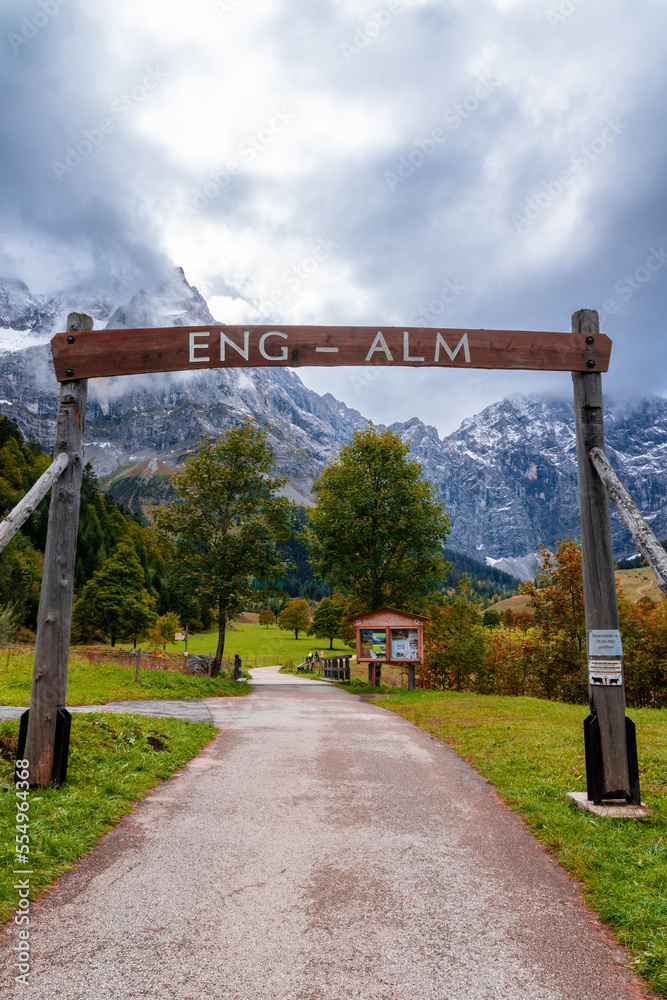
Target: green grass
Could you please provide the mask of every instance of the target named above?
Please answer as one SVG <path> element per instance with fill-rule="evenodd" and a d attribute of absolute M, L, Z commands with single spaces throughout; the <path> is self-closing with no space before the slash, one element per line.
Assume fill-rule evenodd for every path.
<path fill-rule="evenodd" d="M 172 719 L 149 719 L 135 715 L 93 714 L 73 717 L 67 781 L 58 788 L 32 790 L 29 794 L 29 865 L 15 864 L 16 807 L 18 802 L 13 782 L 18 722 L 0 722 L 0 858 L 3 862 L 0 877 L 0 920 L 5 921 L 14 913 L 18 900 L 13 871 L 24 867 L 34 872 L 30 875 L 31 899 L 35 898 L 51 884 L 59 874 L 91 851 L 103 833 L 109 830 L 153 785 L 166 778 L 201 750 L 216 734 L 215 726 Z M 147 736 L 156 739 L 166 750 L 158 750 L 147 741 Z"/>
<path fill-rule="evenodd" d="M 328 651 L 328 642 L 306 636 L 301 633 L 298 640 L 294 640 L 294 633 L 281 630 L 275 625 L 266 627 L 255 624 L 244 624 L 234 623 L 234 631 L 227 631 L 225 642 L 225 655 L 233 656 L 238 653 L 244 658 L 248 657 L 248 667 L 254 667 L 253 657 L 266 658 L 266 664 L 258 662 L 258 666 L 265 665 L 285 664 L 291 657 L 295 666 L 304 661 L 308 653 L 315 650 L 324 651 L 326 655 L 352 655 L 355 651 L 348 648 L 340 639 L 334 640 L 334 647 L 332 651 Z M 217 643 L 217 632 L 197 634 L 188 638 L 188 653 L 206 653 L 210 650 L 215 651 Z M 167 652 L 182 653 L 184 644 L 180 642 L 167 645 Z"/>
<path fill-rule="evenodd" d="M 400 715 L 451 745 L 491 782 L 509 807 L 523 816 L 534 835 L 582 885 L 587 902 L 615 932 L 620 942 L 636 954 L 635 967 L 661 996 L 667 997 L 667 712 L 632 708 L 627 714 L 636 722 L 643 799 L 655 812 L 649 820 L 603 819 L 564 803 L 565 792 L 586 790 L 583 733 L 584 707 L 532 699 L 406 690 L 383 697 L 377 704 Z"/>
<path fill-rule="evenodd" d="M 374 695 L 396 692 L 396 687 L 382 683 L 377 686 L 370 686 L 363 678 L 357 677 L 352 677 L 350 683 L 336 682 L 337 686 L 341 687 L 353 694 Z"/>
<path fill-rule="evenodd" d="M 90 663 L 75 655 L 70 658 L 68 674 L 68 694 L 67 703 L 71 705 L 102 704 L 113 701 L 154 699 L 161 700 L 193 699 L 216 696 L 235 696 L 247 694 L 250 686 L 221 677 L 214 679 L 166 671 L 141 670 L 138 683 L 134 683 L 134 667 L 110 662 Z M 25 706 L 29 704 L 33 664 L 33 653 L 0 653 L 0 705 Z"/>

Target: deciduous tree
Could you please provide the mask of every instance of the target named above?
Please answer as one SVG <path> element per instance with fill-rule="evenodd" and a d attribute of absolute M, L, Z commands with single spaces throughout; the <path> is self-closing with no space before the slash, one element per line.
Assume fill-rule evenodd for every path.
<path fill-rule="evenodd" d="M 456 591 L 428 604 L 426 613 L 430 619 L 424 628 L 425 660 L 422 675 L 425 686 L 440 689 L 452 688 L 459 691 L 472 688 L 483 693 L 486 687 L 483 677 L 487 663 L 488 629 L 484 627 L 479 612 L 479 601 L 470 586 L 469 579 L 464 575 L 460 581 Z"/>
<path fill-rule="evenodd" d="M 323 639 L 328 639 L 330 643 L 329 649 L 333 649 L 333 639 L 341 636 L 343 620 L 347 604 L 345 597 L 341 594 L 337 594 L 330 598 L 323 598 L 319 603 L 314 612 L 313 617 L 307 632 L 308 635 Z"/>
<path fill-rule="evenodd" d="M 624 659 L 623 664 L 626 694 L 631 704 L 663 708 L 667 703 L 667 599 L 663 595 L 656 603 L 644 595 L 633 604 L 623 593 L 617 581 L 620 626 L 623 642 Z"/>
<path fill-rule="evenodd" d="M 259 614 L 258 625 L 265 625 L 267 629 L 269 625 L 275 624 L 276 620 L 276 617 L 273 611 L 269 608 L 264 608 Z"/>
<path fill-rule="evenodd" d="M 168 643 L 174 642 L 175 633 L 180 631 L 181 627 L 178 615 L 174 612 L 168 612 L 157 618 L 145 636 L 150 648 L 156 651 L 161 647 L 164 651 Z"/>
<path fill-rule="evenodd" d="M 375 609 L 383 606 L 412 607 L 436 590 L 446 574 L 448 566 L 443 557 L 442 544 L 449 532 L 450 522 L 434 487 L 423 479 L 420 462 L 408 458 L 409 446 L 389 429 L 379 432 L 370 426 L 355 432 L 352 443 L 343 447 L 338 456 L 331 460 L 313 487 L 317 503 L 309 510 L 306 536 L 314 567 L 320 578 L 347 593 L 355 612 Z"/>
<path fill-rule="evenodd" d="M 535 584 L 527 581 L 517 591 L 530 596 L 533 609 L 533 623 L 537 630 L 534 644 L 535 668 L 540 675 L 540 682 L 548 698 L 561 697 L 571 701 L 586 700 L 588 688 L 586 661 L 586 642 L 581 553 L 578 543 L 570 539 L 557 544 L 554 554 L 543 547 L 539 552 L 541 563 Z"/>
<path fill-rule="evenodd" d="M 297 640 L 299 631 L 306 631 L 310 624 L 311 619 L 310 610 L 308 603 L 305 599 L 299 598 L 293 598 L 280 614 L 278 618 L 278 624 L 281 629 L 289 631 L 293 631 Z"/>
<path fill-rule="evenodd" d="M 157 510 L 155 521 L 157 530 L 175 539 L 179 575 L 190 584 L 194 593 L 215 602 L 218 608 L 218 642 L 211 675 L 218 676 L 224 651 L 226 624 L 241 610 L 247 598 L 257 599 L 258 591 L 253 589 L 253 579 L 260 580 L 267 591 L 273 581 L 285 571 L 278 546 L 285 543 L 292 533 L 292 504 L 276 492 L 287 482 L 287 477 L 272 477 L 273 453 L 265 431 L 254 427 L 250 421 L 232 428 L 216 442 L 204 441 L 197 452 L 187 459 L 184 472 L 171 478 L 178 498 Z"/>

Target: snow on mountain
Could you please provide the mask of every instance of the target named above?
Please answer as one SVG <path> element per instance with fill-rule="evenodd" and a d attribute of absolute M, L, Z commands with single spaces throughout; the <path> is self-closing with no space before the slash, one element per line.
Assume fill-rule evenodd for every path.
<path fill-rule="evenodd" d="M 491 556 L 486 558 L 487 565 L 522 580 L 534 580 L 540 566 L 541 561 L 538 553 L 531 553 L 524 556 L 518 557 L 507 557 L 499 559 L 493 559 Z"/>
<path fill-rule="evenodd" d="M 112 492 L 128 503 L 150 506 L 164 497 L 169 474 L 204 437 L 216 438 L 232 424 L 251 416 L 268 429 L 276 457 L 276 472 L 290 476 L 289 495 L 302 504 L 312 502 L 312 484 L 327 461 L 366 419 L 328 394 L 322 396 L 306 388 L 290 369 L 208 369 L 202 371 L 90 380 L 85 451 Z M 574 421 L 571 403 L 535 395 L 511 395 L 462 422 L 458 430 L 441 440 L 436 429 L 415 419 L 392 425 L 422 463 L 425 475 L 439 488 L 453 520 L 448 546 L 523 577 L 531 574 L 538 546 L 579 535 Z M 67 311 L 86 311 L 108 329 L 215 324 L 205 300 L 179 269 L 155 291 L 140 291 L 123 303 L 118 288 L 64 294 L 47 300 L 34 295 L 23 282 L 0 279 L 0 324 L 32 338 L 29 346 L 14 345 L 3 353 L 0 371 L 0 411 L 15 418 L 23 431 L 52 448 L 58 393 L 46 339 L 63 327 Z M 667 537 L 667 400 L 653 395 L 639 400 L 606 400 L 607 451 L 617 472 L 660 537 Z M 628 534 L 614 512 L 613 529 L 618 556 L 635 551 Z"/>
<path fill-rule="evenodd" d="M 172 279 L 163 283 L 157 290 L 151 293 L 142 289 L 133 297 L 127 307 L 119 306 L 110 317 L 106 325 L 108 329 L 135 329 L 151 327 L 192 326 L 220 323 L 212 317 L 205 299 L 198 290 L 187 282 L 183 269 L 179 267 L 175 269 Z"/>
<path fill-rule="evenodd" d="M 25 283 L 16 279 L 0 278 L 0 350 L 15 350 L 47 343 L 55 333 L 65 329 L 67 316 L 72 311 L 84 312 L 93 317 L 96 329 L 104 325 L 122 297 L 127 295 L 124 285 L 119 282 L 113 283 L 107 288 L 92 288 L 79 285 L 50 296 L 33 294 Z"/>
<path fill-rule="evenodd" d="M 579 538 L 575 429 L 572 404 L 538 395 L 510 395 L 463 422 L 458 430 L 439 442 L 434 430 L 414 421 L 393 426 L 423 462 L 425 475 L 440 488 L 452 515 L 453 528 L 448 545 L 486 561 L 534 554 L 541 544 L 551 545 L 568 537 Z M 660 538 L 667 537 L 667 399 L 653 396 L 631 400 L 606 399 L 606 446 L 611 463 Z M 619 554 L 635 551 L 629 534 L 613 509 L 612 522 L 615 545 Z M 521 576 L 531 568 L 529 564 L 498 567 Z"/>
<path fill-rule="evenodd" d="M 229 426 L 251 416 L 267 428 L 276 456 L 276 473 L 290 476 L 287 494 L 300 503 L 311 503 L 312 484 L 326 462 L 366 419 L 329 395 L 322 396 L 307 389 L 295 373 L 285 369 L 220 369 L 90 380 L 86 426 L 86 455 L 116 494 L 129 503 L 139 498 L 149 506 L 164 495 L 167 476 L 204 437 L 215 439 Z M 24 433 L 31 434 L 47 448 L 52 447 L 58 396 L 48 345 L 40 344 L 4 353 L 0 381 L 0 398 L 11 402 L 0 405 L 2 412 L 15 418 Z M 139 291 L 127 304 L 108 314 L 108 329 L 209 324 L 216 322 L 199 292 L 188 283 L 181 269 L 177 269 L 172 279 L 153 292 Z M 76 311 L 86 311 L 80 303 Z"/>

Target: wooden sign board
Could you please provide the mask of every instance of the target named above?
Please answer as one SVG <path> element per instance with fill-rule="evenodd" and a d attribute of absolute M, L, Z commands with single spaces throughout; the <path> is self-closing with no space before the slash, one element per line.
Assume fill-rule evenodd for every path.
<path fill-rule="evenodd" d="M 357 662 L 380 663 L 423 663 L 423 631 L 424 623 L 429 620 L 423 616 L 407 613 L 391 608 L 384 608 L 366 614 L 353 617 L 349 621 L 355 625 L 357 635 L 356 652 Z"/>
<path fill-rule="evenodd" d="M 210 368 L 333 366 L 426 367 L 563 371 L 607 371 L 612 342 L 603 334 L 556 333 L 515 331 L 387 327 L 263 326 L 236 325 L 92 331 L 56 334 L 50 343 L 58 382 L 76 379 Z"/>

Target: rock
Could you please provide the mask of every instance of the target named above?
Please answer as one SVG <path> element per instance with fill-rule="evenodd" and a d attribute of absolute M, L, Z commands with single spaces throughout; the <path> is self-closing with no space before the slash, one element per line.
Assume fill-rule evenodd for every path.
<path fill-rule="evenodd" d="M 207 656 L 203 655 L 192 654 L 187 656 L 187 674 L 208 674 L 211 659 Z"/>

